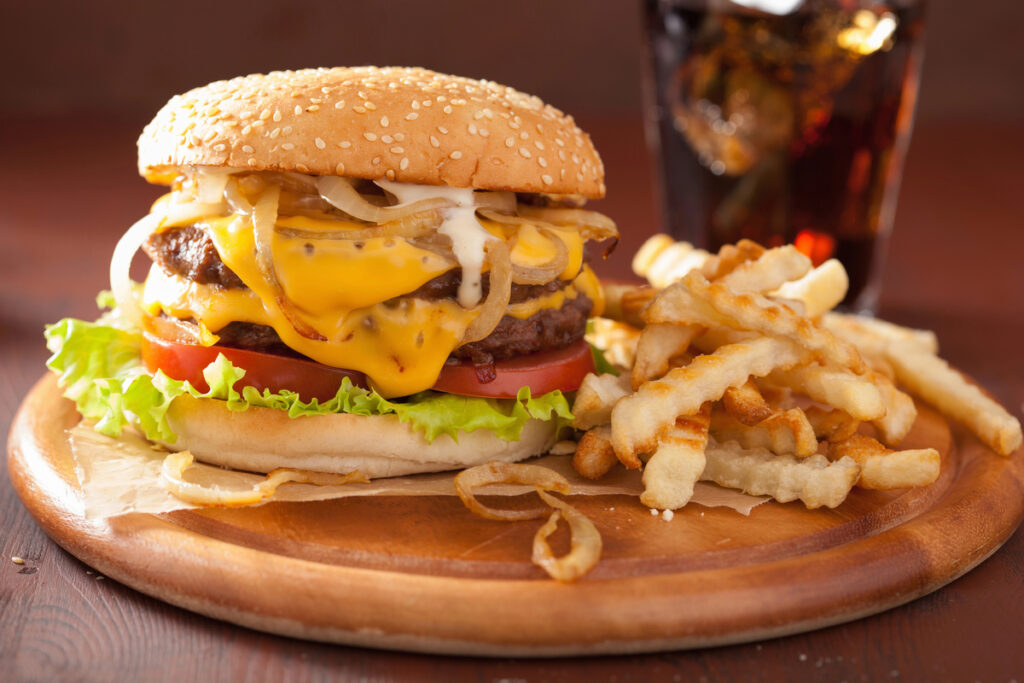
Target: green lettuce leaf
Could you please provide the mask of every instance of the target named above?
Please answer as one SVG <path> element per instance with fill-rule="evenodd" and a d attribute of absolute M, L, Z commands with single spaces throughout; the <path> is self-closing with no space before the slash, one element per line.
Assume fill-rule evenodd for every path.
<path fill-rule="evenodd" d="M 221 355 L 202 372 L 210 389 L 204 393 L 185 381 L 174 380 L 160 371 L 151 375 L 145 370 L 140 359 L 141 334 L 110 316 L 93 323 L 68 318 L 46 328 L 45 335 L 52 355 L 46 365 L 58 374 L 66 396 L 75 402 L 83 416 L 97 421 L 96 430 L 116 438 L 127 425 L 135 425 L 150 439 L 173 443 L 176 438 L 165 416 L 173 400 L 181 395 L 224 400 L 229 410 L 247 410 L 251 405 L 285 411 L 291 418 L 338 413 L 372 416 L 394 414 L 431 442 L 442 433 L 457 439 L 459 432 L 487 429 L 506 441 L 519 440 L 523 428 L 529 419 L 556 420 L 560 428 L 573 420 L 569 402 L 559 390 L 533 398 L 528 388 L 521 389 L 516 399 L 487 399 L 426 391 L 404 399 L 388 400 L 374 391 L 356 387 L 346 377 L 336 395 L 328 401 L 303 401 L 297 393 L 285 390 L 273 394 L 268 388 L 261 392 L 250 386 L 235 388 L 246 372 Z"/>

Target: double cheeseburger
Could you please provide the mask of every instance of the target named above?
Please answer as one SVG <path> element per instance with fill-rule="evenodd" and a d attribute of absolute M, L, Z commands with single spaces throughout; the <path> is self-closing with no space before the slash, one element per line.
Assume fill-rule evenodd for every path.
<path fill-rule="evenodd" d="M 282 466 L 341 473 L 358 470 L 372 477 L 458 468 L 494 459 L 516 460 L 547 451 L 571 414 L 564 392 L 574 391 L 594 365 L 584 334 L 586 320 L 603 308 L 602 289 L 586 261 L 585 242 L 616 238 L 613 222 L 582 207 L 586 199 L 604 196 L 603 166 L 591 142 L 570 117 L 532 97 L 501 85 L 411 68 L 360 67 L 276 72 L 213 83 L 172 98 L 144 130 L 138 144 L 141 176 L 171 188 L 119 242 L 111 265 L 112 311 L 95 323 L 66 320 L 48 329 L 52 368 L 60 373 L 66 394 L 108 435 L 132 425 L 151 439 L 210 463 L 263 473 Z M 129 278 L 131 261 L 140 247 L 153 261 L 144 284 Z"/>

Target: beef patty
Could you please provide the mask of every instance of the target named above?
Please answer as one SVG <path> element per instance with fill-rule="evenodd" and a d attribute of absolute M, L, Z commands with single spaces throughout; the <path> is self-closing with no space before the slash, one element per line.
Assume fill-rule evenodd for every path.
<path fill-rule="evenodd" d="M 458 348 L 451 355 L 451 359 L 470 361 L 479 366 L 487 366 L 495 361 L 544 350 L 563 348 L 583 338 L 587 318 L 593 305 L 588 297 L 579 294 L 575 299 L 567 299 L 559 309 L 544 309 L 526 319 L 504 316 L 494 330 L 485 338 Z M 244 283 L 221 259 L 212 241 L 205 231 L 193 225 L 152 234 L 143 246 L 144 251 L 167 272 L 199 283 L 233 289 L 245 287 Z M 217 331 L 221 345 L 293 356 L 298 355 L 284 344 L 272 327 L 244 322 L 233 322 Z M 461 281 L 461 270 L 453 269 L 429 281 L 414 291 L 404 296 L 432 300 L 455 297 Z M 512 284 L 509 303 L 520 303 L 556 292 L 568 285 L 569 281 L 555 280 L 541 285 Z M 489 278 L 484 274 L 482 285 L 484 297 L 489 289 Z"/>

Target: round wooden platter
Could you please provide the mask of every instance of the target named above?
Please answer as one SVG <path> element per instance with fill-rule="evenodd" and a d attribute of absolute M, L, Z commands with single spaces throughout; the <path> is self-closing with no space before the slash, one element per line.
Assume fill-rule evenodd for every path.
<path fill-rule="evenodd" d="M 163 515 L 133 514 L 105 520 L 85 520 L 65 431 L 79 419 L 71 403 L 61 398 L 52 377 L 44 377 L 29 394 L 16 417 L 9 441 L 10 475 L 17 492 L 43 529 L 68 551 L 110 577 L 154 597 L 217 619 L 288 636 L 372 647 L 448 654 L 546 656 L 656 651 L 742 642 L 814 629 L 876 613 L 934 591 L 982 562 L 1010 536 L 1024 516 L 1024 454 L 1001 458 L 927 408 L 922 410 L 906 447 L 928 444 L 943 453 L 942 476 L 932 487 L 885 492 L 855 490 L 840 508 L 808 511 L 800 503 L 760 505 L 747 518 L 730 509 L 688 506 L 666 522 L 627 496 L 576 496 L 572 501 L 597 524 L 605 542 L 601 563 L 580 582 L 564 585 L 551 580 L 530 562 L 532 536 L 541 521 L 507 523 L 482 520 L 470 514 L 454 496 L 355 498 L 309 503 L 275 503 L 251 509 L 183 511 Z"/>

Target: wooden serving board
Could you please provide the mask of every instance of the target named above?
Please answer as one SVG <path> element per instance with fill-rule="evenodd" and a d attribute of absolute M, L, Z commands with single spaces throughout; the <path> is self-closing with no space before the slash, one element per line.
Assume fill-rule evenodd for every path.
<path fill-rule="evenodd" d="M 60 397 L 54 379 L 45 376 L 26 398 L 12 428 L 8 446 L 11 477 L 17 492 L 43 529 L 68 551 L 110 577 L 154 597 L 211 617 L 278 634 L 363 646 L 451 654 L 544 656 L 655 651 L 734 643 L 811 630 L 882 611 L 934 591 L 979 564 L 1010 536 L 1024 516 L 1024 452 L 1002 458 L 924 407 L 907 445 L 935 445 L 943 455 L 942 476 L 931 487 L 891 492 L 855 491 L 839 509 L 807 511 L 801 504 L 766 503 L 745 517 L 729 509 L 690 505 L 665 522 L 628 496 L 573 497 L 573 502 L 596 522 L 605 542 L 602 562 L 586 577 L 573 585 L 556 584 L 530 562 L 532 536 L 542 521 L 507 523 L 477 519 L 454 496 L 351 498 L 312 503 L 272 503 L 259 508 L 128 515 L 102 521 L 84 519 L 70 449 L 63 433 L 79 420 L 73 405 Z"/>

